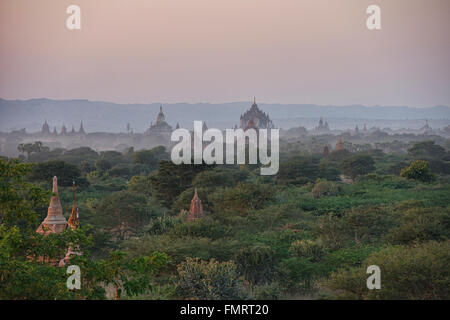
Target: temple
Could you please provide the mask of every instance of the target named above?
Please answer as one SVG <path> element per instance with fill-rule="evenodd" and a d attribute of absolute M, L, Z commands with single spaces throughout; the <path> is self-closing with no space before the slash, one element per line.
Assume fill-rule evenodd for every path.
<path fill-rule="evenodd" d="M 199 197 L 198 196 L 197 189 L 195 188 L 194 196 L 191 202 L 189 213 L 188 217 L 187 215 L 187 220 L 190 221 L 192 221 L 202 217 L 203 215 L 203 210 L 201 201 Z"/>
<path fill-rule="evenodd" d="M 55 175 L 53 178 L 53 194 L 51 198 L 49 207 L 48 208 L 48 212 L 46 217 L 40 225 L 36 231 L 36 232 L 41 234 L 46 235 L 53 233 L 61 233 L 67 228 L 68 224 L 66 220 L 63 215 L 62 208 L 59 197 L 58 192 L 57 178 Z"/>
<path fill-rule="evenodd" d="M 172 132 L 172 128 L 165 120 L 165 116 L 162 110 L 162 104 L 160 107 L 160 111 L 157 116 L 156 122 L 155 124 L 151 124 L 150 126 L 145 133 L 145 134 L 149 135 L 153 135 L 165 137 L 169 137 L 169 139 Z"/>
<path fill-rule="evenodd" d="M 41 132 L 42 134 L 46 134 L 46 135 L 50 134 L 50 128 L 47 122 L 47 121 L 46 119 L 43 125 L 42 124 L 42 128 Z"/>
<path fill-rule="evenodd" d="M 272 129 L 276 127 L 273 124 L 268 115 L 259 109 L 256 103 L 256 98 L 254 98 L 254 102 L 250 109 L 240 116 L 240 129 L 246 130 L 250 128 L 259 129 Z"/>
<path fill-rule="evenodd" d="M 324 132 L 326 132 L 330 131 L 329 126 L 326 120 L 325 122 L 321 116 L 318 126 L 314 128 L 315 131 Z"/>
<path fill-rule="evenodd" d="M 344 146 L 341 137 L 336 145 L 335 151 L 336 149 L 336 151 L 341 150 L 345 149 L 344 148 Z"/>

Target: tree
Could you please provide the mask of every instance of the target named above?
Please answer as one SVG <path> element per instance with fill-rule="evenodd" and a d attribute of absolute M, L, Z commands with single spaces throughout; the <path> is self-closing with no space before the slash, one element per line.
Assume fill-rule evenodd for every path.
<path fill-rule="evenodd" d="M 147 166 L 152 170 L 156 169 L 158 167 L 158 163 L 163 160 L 169 160 L 169 156 L 163 146 L 159 146 L 149 150 L 145 150 L 134 152 L 133 157 L 133 162 L 139 164 L 143 164 Z"/>
<path fill-rule="evenodd" d="M 279 172 L 276 177 L 276 182 L 282 184 L 291 184 L 298 185 L 307 183 L 307 182 L 316 180 L 318 176 L 318 159 L 311 157 L 302 156 L 300 157 L 295 157 L 290 159 L 285 162 L 281 163 Z"/>
<path fill-rule="evenodd" d="M 100 158 L 96 160 L 95 165 L 98 170 L 102 172 L 104 172 L 108 170 L 112 167 L 111 163 L 107 160 L 102 158 Z"/>
<path fill-rule="evenodd" d="M 436 179 L 435 178 L 435 177 L 430 171 L 429 163 L 427 161 L 421 160 L 417 160 L 412 162 L 410 166 L 405 168 L 402 170 L 400 175 L 408 179 L 417 180 L 423 182 L 431 182 Z"/>
<path fill-rule="evenodd" d="M 238 272 L 254 284 L 261 283 L 268 283 L 273 274 L 275 267 L 275 252 L 270 247 L 266 246 L 252 246 L 250 247 L 245 247 L 240 250 L 236 254 L 234 259 L 236 262 Z"/>
<path fill-rule="evenodd" d="M 151 186 L 154 191 L 156 196 L 166 208 L 170 208 L 177 197 L 185 190 L 190 187 L 195 176 L 200 172 L 213 168 L 213 166 L 207 166 L 206 164 L 196 165 L 184 164 L 176 165 L 171 161 L 160 161 L 158 170 L 152 173 L 149 177 Z"/>
<path fill-rule="evenodd" d="M 226 262 L 219 262 L 214 259 L 207 261 L 201 260 L 194 258 L 187 257 L 185 262 L 180 263 L 177 267 L 178 272 L 177 281 L 177 291 L 182 297 L 207 300 L 234 300 L 244 298 L 241 281 L 236 270 L 236 266 L 232 261 Z"/>
<path fill-rule="evenodd" d="M 97 216 L 96 223 L 110 232 L 111 234 L 120 239 L 124 239 L 134 234 L 150 221 L 152 213 L 148 204 L 148 199 L 145 195 L 131 192 L 125 190 L 117 192 L 105 197 L 96 209 Z"/>
<path fill-rule="evenodd" d="M 446 159 L 448 155 L 444 148 L 440 146 L 435 144 L 435 141 L 425 141 L 419 142 L 414 144 L 408 151 L 408 152 L 414 159 L 421 160 L 437 159 L 442 160 L 450 160 L 450 159 Z"/>
<path fill-rule="evenodd" d="M 275 200 L 275 190 L 273 186 L 266 184 L 256 184 L 239 182 L 234 188 L 229 188 L 224 191 L 221 190 L 214 194 L 214 211 L 216 212 L 222 209 L 232 210 L 243 213 L 252 210 L 258 210 L 269 204 Z"/>
<path fill-rule="evenodd" d="M 335 183 L 324 180 L 318 180 L 314 185 L 314 186 L 311 192 L 314 198 L 319 198 L 323 196 L 333 196 L 337 195 L 341 192 L 341 188 L 337 185 Z"/>
<path fill-rule="evenodd" d="M 49 161 L 35 165 L 31 173 L 30 178 L 33 181 L 42 181 L 50 183 L 55 175 L 58 177 L 58 182 L 60 186 L 71 186 L 74 180 L 78 186 L 85 186 L 89 184 L 87 180 L 81 176 L 80 169 L 76 166 L 67 162 L 59 160 L 52 160 L 54 161 Z"/>
<path fill-rule="evenodd" d="M 374 161 L 372 157 L 368 155 L 356 155 L 346 159 L 341 163 L 340 168 L 345 175 L 350 176 L 354 180 L 357 176 L 366 174 L 371 172 L 375 170 Z"/>

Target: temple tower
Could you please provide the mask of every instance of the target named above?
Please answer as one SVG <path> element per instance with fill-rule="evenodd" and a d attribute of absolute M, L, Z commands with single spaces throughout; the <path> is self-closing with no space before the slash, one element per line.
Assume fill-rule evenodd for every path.
<path fill-rule="evenodd" d="M 198 197 L 197 188 L 195 188 L 195 191 L 193 199 L 192 198 L 191 203 L 188 217 L 187 218 L 188 221 L 192 221 L 202 217 L 203 215 L 203 210 L 200 198 Z"/>
<path fill-rule="evenodd" d="M 50 128 L 46 120 L 45 121 L 42 127 L 41 133 L 44 134 L 50 134 Z"/>
<path fill-rule="evenodd" d="M 345 149 L 344 148 L 344 146 L 341 137 L 336 145 L 336 149 L 335 149 L 336 151 L 341 150 Z"/>
<path fill-rule="evenodd" d="M 68 224 L 71 229 L 74 230 L 78 228 L 79 222 L 79 215 L 78 208 L 76 208 L 75 201 L 75 183 L 74 181 L 72 186 L 73 196 L 73 204 L 71 214 L 68 220 Z"/>
<path fill-rule="evenodd" d="M 79 215 L 78 208 L 76 208 L 75 201 L 75 183 L 74 181 L 72 186 L 73 196 L 73 202 L 72 211 L 70 216 L 68 220 L 68 225 L 72 230 L 76 230 L 78 228 L 79 224 Z M 74 255 L 81 255 L 80 251 L 78 246 L 69 246 L 66 254 L 64 258 L 59 261 L 58 266 L 62 267 L 66 265 L 69 261 L 71 256 Z"/>
<path fill-rule="evenodd" d="M 36 231 L 37 232 L 44 235 L 47 235 L 51 233 L 61 233 L 67 228 L 68 224 L 66 220 L 63 215 L 62 208 L 59 197 L 58 192 L 57 178 L 55 175 L 53 178 L 53 194 L 50 200 L 50 204 L 48 208 L 48 212 L 46 217 L 40 225 Z"/>
<path fill-rule="evenodd" d="M 78 132 L 79 134 L 83 134 L 84 136 L 85 132 L 83 126 L 82 120 L 80 123 L 80 127 Z"/>
<path fill-rule="evenodd" d="M 329 155 L 329 150 L 328 145 L 325 145 L 324 148 L 323 152 L 323 156 L 326 157 Z"/>

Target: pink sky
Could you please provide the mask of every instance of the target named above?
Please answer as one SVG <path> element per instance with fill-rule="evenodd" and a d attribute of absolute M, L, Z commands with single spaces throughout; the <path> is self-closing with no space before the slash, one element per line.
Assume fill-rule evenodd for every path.
<path fill-rule="evenodd" d="M 298 103 L 432 106 L 441 104 L 450 105 L 450 0 L 171 0 L 0 0 L 0 97 L 6 99 L 50 98 L 59 99 L 78 98 L 126 103 L 141 102 L 225 102 L 251 100 L 254 95 L 262 102 Z M 371 4 L 379 4 L 382 10 L 382 31 L 369 31 L 366 27 L 366 7 Z M 82 14 L 82 29 L 76 32 L 66 29 L 66 7 L 71 4 L 80 5 Z"/>

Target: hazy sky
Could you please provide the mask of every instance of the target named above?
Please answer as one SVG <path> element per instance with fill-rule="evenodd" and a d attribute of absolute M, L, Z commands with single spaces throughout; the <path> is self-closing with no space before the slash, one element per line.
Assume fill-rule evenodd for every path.
<path fill-rule="evenodd" d="M 254 95 L 262 102 L 298 103 L 432 106 L 441 104 L 450 105 L 450 0 L 122 0 L 0 0 L 0 97 L 7 99 L 49 98 L 60 99 L 78 98 L 126 103 L 141 102 L 223 102 L 251 100 Z M 366 8 L 371 4 L 381 5 L 382 31 L 369 31 L 366 26 Z M 66 9 L 71 3 L 81 6 L 82 30 L 69 31 L 66 27 Z"/>

